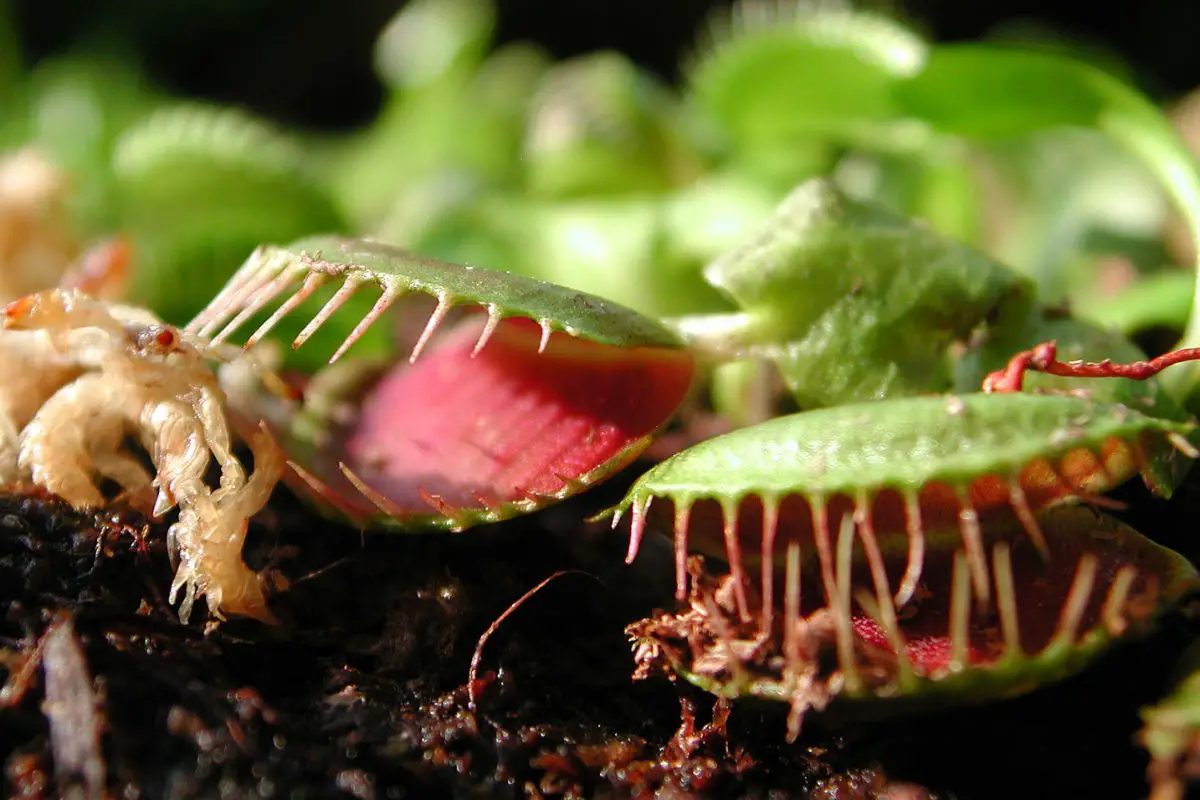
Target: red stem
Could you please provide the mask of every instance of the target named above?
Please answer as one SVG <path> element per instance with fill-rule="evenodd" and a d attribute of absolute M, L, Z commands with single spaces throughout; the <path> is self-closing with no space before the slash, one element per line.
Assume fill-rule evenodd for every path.
<path fill-rule="evenodd" d="M 1011 392 L 1021 391 L 1025 374 L 1032 371 L 1063 377 L 1124 378 L 1143 380 L 1154 376 L 1168 367 L 1182 362 L 1200 360 L 1200 348 L 1186 348 L 1166 353 L 1153 359 L 1120 364 L 1107 360 L 1096 362 L 1077 361 L 1063 362 L 1057 360 L 1056 342 L 1048 341 L 1015 355 L 1003 369 L 991 373 L 984 379 L 982 389 L 988 393 Z"/>

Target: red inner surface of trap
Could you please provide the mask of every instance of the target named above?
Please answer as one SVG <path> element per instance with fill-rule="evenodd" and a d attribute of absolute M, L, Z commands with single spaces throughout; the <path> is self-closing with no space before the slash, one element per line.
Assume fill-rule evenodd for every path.
<path fill-rule="evenodd" d="M 1131 605 L 1124 606 L 1126 613 L 1138 618 L 1149 611 L 1144 598 L 1154 595 L 1161 584 L 1164 565 L 1144 554 L 1123 551 L 1112 542 L 1088 536 L 1049 536 L 1050 560 L 1045 562 L 1028 540 L 1020 538 L 1009 539 L 1020 648 L 1029 657 L 1046 649 L 1059 629 L 1081 558 L 1087 553 L 1098 560 L 1095 578 L 1078 619 L 1075 639 L 1100 624 L 1101 612 L 1114 580 L 1123 566 L 1134 565 L 1139 568 L 1130 593 Z M 937 674 L 950 666 L 951 642 L 949 633 L 953 551 L 939 547 L 927 555 L 920 589 L 907 609 L 899 609 L 900 629 L 905 641 L 905 650 L 918 674 Z M 989 664 L 1004 656 L 1005 641 L 997 605 L 998 585 L 993 558 L 989 557 L 991 600 L 986 609 L 978 608 L 971 597 L 967 643 L 967 662 L 974 666 Z M 886 652 L 892 649 L 879 623 L 855 604 L 852 615 L 854 633 L 864 641 Z M 866 566 L 858 562 L 853 571 L 853 586 L 874 592 Z M 888 558 L 888 571 L 894 586 L 903 567 L 902 558 Z M 810 584 L 815 594 L 820 584 L 814 580 Z"/>
<path fill-rule="evenodd" d="M 688 352 L 664 348 L 623 348 L 592 343 L 555 332 L 542 353 L 537 352 L 542 329 L 530 319 L 504 319 L 477 355 L 471 356 L 486 320 L 469 319 L 424 353 L 414 364 L 401 363 L 368 391 L 357 418 L 320 471 L 320 477 L 337 488 L 338 494 L 368 504 L 336 471 L 336 461 L 344 463 L 373 490 L 404 511 L 422 514 L 465 508 L 486 508 L 534 496 L 560 494 L 569 483 L 611 462 L 624 465 L 641 449 L 634 445 L 671 418 L 690 388 L 695 364 Z"/>

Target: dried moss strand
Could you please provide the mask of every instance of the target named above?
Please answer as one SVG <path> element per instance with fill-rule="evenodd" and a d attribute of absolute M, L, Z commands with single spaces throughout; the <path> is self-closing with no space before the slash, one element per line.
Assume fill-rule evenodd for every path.
<path fill-rule="evenodd" d="M 952 670 L 957 671 L 967 668 L 969 651 L 970 597 L 970 579 L 966 554 L 958 550 L 954 556 L 952 573 L 948 637 L 950 641 L 950 665 Z"/>
<path fill-rule="evenodd" d="M 833 594 L 834 599 L 832 607 L 835 618 L 838 658 L 843 677 L 845 690 L 853 694 L 858 692 L 862 685 L 855 657 L 855 647 L 850 608 L 852 585 L 851 566 L 852 562 L 854 534 L 854 524 L 851 514 L 845 514 L 840 522 L 837 544 L 837 568 Z"/>
<path fill-rule="evenodd" d="M 747 678 L 746 670 L 742 660 L 737 651 L 735 631 L 732 630 L 713 595 L 705 593 L 702 598 L 705 612 L 712 626 L 717 642 L 721 649 L 721 662 L 728 670 L 731 675 L 734 685 L 742 685 Z"/>
<path fill-rule="evenodd" d="M 801 617 L 802 586 L 801 547 L 797 541 L 788 544 L 785 559 L 785 589 L 783 623 L 783 635 L 784 671 L 788 694 L 794 698 L 788 717 L 788 733 L 791 740 L 798 736 L 803 713 L 809 707 L 798 688 L 803 660 L 801 644 L 802 627 L 805 623 Z M 764 629 L 769 633 L 772 627 L 764 622 Z"/>
<path fill-rule="evenodd" d="M 1067 599 L 1064 605 L 1056 631 L 1050 646 L 1070 646 L 1077 640 L 1078 629 L 1095 584 L 1098 567 L 1098 558 L 1089 552 L 1080 559 Z"/>
<path fill-rule="evenodd" d="M 923 523 L 920 510 L 919 499 L 915 491 L 907 491 L 903 494 L 908 542 L 907 564 L 894 600 L 896 605 L 902 607 L 909 602 L 919 584 L 923 568 L 925 545 Z"/>
<path fill-rule="evenodd" d="M 1005 644 L 1005 656 L 1010 659 L 1019 659 L 1022 653 L 1016 595 L 1010 548 L 1006 542 L 997 542 L 993 549 L 993 569 L 996 588 L 996 607 L 1002 634 Z"/>

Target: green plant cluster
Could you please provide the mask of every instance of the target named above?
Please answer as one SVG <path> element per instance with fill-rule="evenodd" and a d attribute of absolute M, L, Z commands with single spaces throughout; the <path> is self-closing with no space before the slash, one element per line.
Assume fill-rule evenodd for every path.
<path fill-rule="evenodd" d="M 137 261 L 136 299 L 180 323 L 196 312 L 254 246 L 322 230 L 378 238 L 426 255 L 525 274 L 611 298 L 655 317 L 721 311 L 734 306 L 699 275 L 704 265 L 745 238 L 795 184 L 824 174 L 852 198 L 870 198 L 1018 269 L 1030 278 L 1047 306 L 1071 301 L 1079 315 L 1129 331 L 1151 324 L 1184 326 L 1192 270 L 1169 269 L 1162 233 L 1171 199 L 1192 232 L 1200 225 L 1200 194 L 1191 156 L 1160 112 L 1115 74 L 1053 52 L 981 44 L 935 45 L 900 20 L 826 4 L 743 2 L 716 15 L 681 62 L 679 90 L 612 51 L 556 62 L 534 44 L 492 45 L 495 11 L 487 0 L 421 0 L 407 4 L 379 36 L 374 59 L 388 95 L 375 121 L 361 131 L 334 136 L 286 130 L 246 111 L 183 100 L 149 84 L 132 59 L 89 51 L 72 52 L 21 71 L 15 40 L 0 48 L 0 148 L 36 144 L 73 177 L 75 223 L 85 238 L 119 231 L 133 239 Z M 1093 279 L 1099 264 L 1125 289 L 1119 300 Z"/>

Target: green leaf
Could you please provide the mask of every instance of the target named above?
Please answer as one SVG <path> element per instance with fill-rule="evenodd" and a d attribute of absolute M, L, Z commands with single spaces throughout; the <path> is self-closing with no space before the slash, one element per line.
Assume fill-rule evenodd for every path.
<path fill-rule="evenodd" d="M 752 0 L 738 4 L 711 22 L 712 40 L 684 69 L 691 98 L 739 148 L 749 150 L 786 144 L 804 136 L 854 138 L 864 130 L 895 119 L 899 113 L 891 90 L 895 80 L 919 70 L 926 54 L 926 45 L 910 29 L 880 15 L 797 2 L 770 5 Z"/>
<path fill-rule="evenodd" d="M 555 201 L 532 199 L 508 193 L 495 193 L 445 207 L 410 243 L 414 250 L 440 259 L 507 271 L 602 296 L 653 317 L 727 309 L 730 305 L 702 279 L 700 272 L 705 260 L 696 254 L 699 242 L 685 243 L 675 228 L 667 200 L 639 195 L 618 198 L 594 197 Z"/>
<path fill-rule="evenodd" d="M 474 68 L 482 59 L 490 42 L 495 22 L 495 10 L 490 0 L 417 0 L 406 4 L 387 25 L 376 43 L 374 56 L 377 72 L 390 86 L 407 89 L 434 84 L 451 71 Z"/>
<path fill-rule="evenodd" d="M 432 260 L 380 242 L 325 236 L 315 236 L 302 239 L 278 250 L 289 257 L 293 254 L 308 254 L 317 260 L 344 266 L 345 270 L 377 281 L 394 280 L 404 290 L 448 298 L 456 304 L 494 307 L 506 317 L 522 317 L 545 323 L 574 337 L 601 344 L 622 347 L 661 347 L 678 349 L 682 344 L 669 329 L 658 322 L 610 300 L 515 274 Z M 265 261 L 271 258 L 271 251 L 259 257 Z"/>
<path fill-rule="evenodd" d="M 776 361 L 797 401 L 803 408 L 945 390 L 953 384 L 950 347 L 969 338 L 989 317 L 1023 319 L 1031 289 L 1024 279 L 977 252 L 889 212 L 881 206 L 849 199 L 829 182 L 820 179 L 801 186 L 785 200 L 751 240 L 713 262 L 704 273 L 709 282 L 728 294 L 746 314 L 735 330 L 724 330 L 720 337 L 735 339 L 746 353 L 770 355 Z"/>
<path fill-rule="evenodd" d="M 1177 207 L 1195 241 L 1200 241 L 1200 180 L 1195 159 L 1162 113 L 1135 89 L 1099 69 L 1061 56 L 1040 52 L 1025 52 L 984 45 L 954 45 L 935 48 L 924 70 L 898 85 L 897 96 L 906 111 L 946 132 L 973 138 L 994 139 L 1018 136 L 1057 126 L 1084 126 L 1099 129 L 1136 155 L 1161 183 Z M 1184 344 L 1200 345 L 1200 296 L 1196 297 Z M 1198 373 L 1194 367 L 1173 372 L 1169 382 L 1179 390 L 1192 386 Z M 963 98 L 977 98 L 976 102 L 965 102 Z"/>
<path fill-rule="evenodd" d="M 552 68 L 544 76 L 535 93 L 522 155 L 529 192 L 540 197 L 560 197 L 663 190 L 694 178 L 700 169 L 697 157 L 685 146 L 679 131 L 677 100 L 662 83 L 619 53 L 603 52 L 568 60 Z"/>
<path fill-rule="evenodd" d="M 1187 322 L 1196 280 L 1195 273 L 1179 270 L 1170 270 L 1143 277 L 1131 285 L 1122 289 L 1118 295 L 1080 309 L 1079 313 L 1099 325 L 1113 328 L 1129 335 L 1157 326 L 1182 329 Z"/>
<path fill-rule="evenodd" d="M 1098 130 L 1072 127 L 1052 129 L 1011 142 L 995 143 L 989 150 L 994 171 L 1010 196 L 988 222 L 993 231 L 992 250 L 1001 260 L 1030 275 L 1038 284 L 1040 297 L 1047 304 L 1070 302 L 1073 306 L 1095 289 L 1096 264 L 1081 264 L 1084 269 L 1071 269 L 1073 262 L 1090 261 L 1089 256 L 1134 255 L 1112 248 L 1116 240 L 1150 242 L 1160 236 L 1169 205 L 1157 181 L 1134 156 Z"/>
<path fill-rule="evenodd" d="M 378 235 L 394 224 L 393 212 L 413 203 L 413 190 L 419 195 L 428 181 L 457 173 L 467 180 L 500 186 L 516 185 L 520 180 L 522 140 L 529 101 L 549 59 L 541 50 L 524 45 L 513 45 L 496 52 L 475 72 L 451 71 L 434 84 L 390 98 L 377 120 L 367 129 L 344 140 L 328 169 L 328 180 L 356 230 Z"/>
<path fill-rule="evenodd" d="M 839 495 L 853 497 L 864 488 L 913 492 L 932 483 L 956 487 L 988 475 L 1013 475 L 1039 458 L 1053 461 L 1079 448 L 1096 449 L 1113 438 L 1127 442 L 1143 436 L 1160 444 L 1167 435 L 1194 435 L 1197 424 L 1159 419 L 1126 407 L 1079 396 L 1021 393 L 987 395 L 977 393 L 951 396 L 923 396 L 827 408 L 783 416 L 705 440 L 656 465 L 639 478 L 617 508 L 643 505 L 652 496 L 690 503 L 705 497 L 737 502 L 752 496 L 780 499 L 792 493 L 827 499 Z M 1131 464 L 1125 473 L 1109 476 L 1108 482 L 1116 485 L 1137 473 Z"/>

